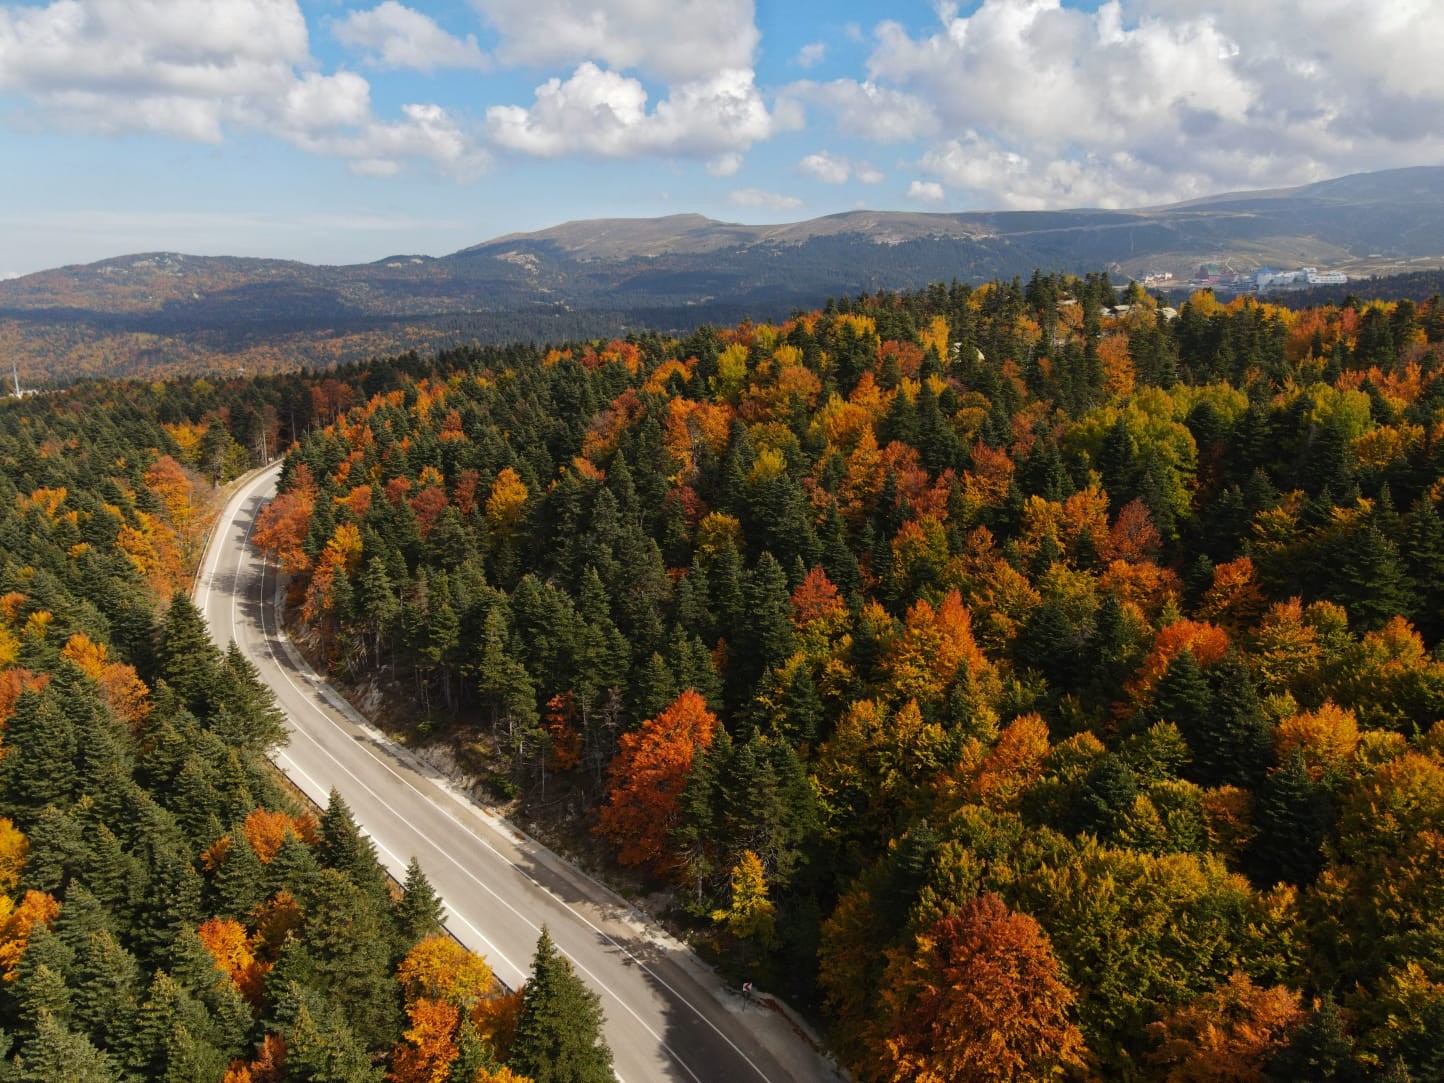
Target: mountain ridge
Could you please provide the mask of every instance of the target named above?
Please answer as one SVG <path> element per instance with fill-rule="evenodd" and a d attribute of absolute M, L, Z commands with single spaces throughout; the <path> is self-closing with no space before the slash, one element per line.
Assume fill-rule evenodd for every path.
<path fill-rule="evenodd" d="M 1364 274 L 1413 269 L 1421 261 L 1444 261 L 1444 167 L 1417 167 L 1336 178 L 1293 188 L 1225 193 L 1155 208 L 969 212 L 847 211 L 798 222 L 750 225 L 685 213 L 653 218 L 582 219 L 530 232 L 512 232 L 438 256 L 400 254 L 352 265 L 315 265 L 293 260 L 148 252 L 63 267 L 0 282 L 0 351 L 36 379 L 96 372 L 152 372 L 249 362 L 268 369 L 283 363 L 260 355 L 273 346 L 292 364 L 326 364 L 374 353 L 463 342 L 608 336 L 636 329 L 683 330 L 701 323 L 778 317 L 838 295 L 921 288 L 938 280 L 982 281 L 1030 274 L 1036 268 L 1074 273 L 1107 270 L 1119 279 L 1171 273 L 1185 277 L 1203 261 L 1250 267 L 1314 265 Z"/>

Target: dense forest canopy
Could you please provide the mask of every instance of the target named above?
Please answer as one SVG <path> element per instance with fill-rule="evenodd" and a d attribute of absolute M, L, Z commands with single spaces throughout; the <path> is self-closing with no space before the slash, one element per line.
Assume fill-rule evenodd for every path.
<path fill-rule="evenodd" d="M 1444 899 L 1444 525 L 1440 525 L 1444 304 L 1397 299 L 1297 310 L 1195 294 L 1172 319 L 1139 290 L 1122 311 L 1106 278 L 1035 275 L 1031 280 L 865 295 L 779 322 L 547 347 L 474 348 L 353 365 L 325 374 L 81 385 L 0 405 L 0 1012 L 7 1047 L 1 1078 L 248 1080 L 542 1078 L 575 1028 L 543 1026 L 564 1006 L 594 1034 L 595 1012 L 544 938 L 528 997 L 495 988 L 484 965 L 437 934 L 435 898 L 419 871 L 390 886 L 341 802 L 308 811 L 263 760 L 284 731 L 243 656 L 210 648 L 184 590 L 224 482 L 287 447 L 282 487 L 256 537 L 292 577 L 294 616 L 339 676 L 380 673 L 421 703 L 427 731 L 488 746 L 524 805 L 580 825 L 629 873 L 671 893 L 677 916 L 727 968 L 817 1014 L 858 1079 L 1437 1079 L 1444 1071 Z"/>
<path fill-rule="evenodd" d="M 483 961 L 442 933 L 440 902 L 414 861 L 403 884 L 391 883 L 339 796 L 323 810 L 308 808 L 264 757 L 286 737 L 284 720 L 249 661 L 235 648 L 217 650 L 186 590 L 220 500 L 212 482 L 239 474 L 313 419 L 310 380 L 283 376 L 263 382 L 190 380 L 152 385 L 98 383 L 0 404 L 0 1015 L 0 1080 L 87 1083 L 152 1080 L 198 1083 L 522 1082 L 545 1069 L 558 1032 L 591 1049 L 590 1070 L 609 1064 L 595 1003 L 544 941 L 536 979 L 523 992 L 502 990 Z"/>
<path fill-rule="evenodd" d="M 1444 306 L 1437 299 L 1296 310 L 1198 293 L 1172 319 L 1139 290 L 1119 316 L 1107 278 L 1034 275 L 1031 281 L 860 296 L 781 322 L 552 348 L 468 349 L 400 370 L 363 365 L 316 384 L 314 422 L 292 453 L 257 540 L 293 575 L 292 603 L 338 674 L 384 671 L 416 692 L 430 725 L 491 740 L 526 795 L 566 793 L 620 863 L 665 886 L 726 965 L 817 1010 L 858 1078 L 882 1080 L 1047 1078 L 1437 1079 L 1444 1070 L 1436 1038 L 1444 1019 L 1444 725 L 1444 529 L 1439 510 L 1444 404 Z"/>

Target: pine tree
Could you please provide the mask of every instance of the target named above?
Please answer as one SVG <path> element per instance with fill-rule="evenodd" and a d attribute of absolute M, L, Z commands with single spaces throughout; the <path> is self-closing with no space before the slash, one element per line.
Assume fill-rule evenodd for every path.
<path fill-rule="evenodd" d="M 218 1050 L 227 1062 L 242 1053 L 253 1022 L 250 1008 L 235 983 L 226 979 L 225 973 L 194 929 L 184 929 L 167 951 L 166 961 L 170 973 L 181 988 L 203 1008 L 205 1025 L 193 1027 L 196 1039 Z"/>
<path fill-rule="evenodd" d="M 208 1040 L 213 1026 L 205 1007 L 165 971 L 157 971 L 137 1014 L 134 1032 L 124 1051 L 125 1065 L 143 1079 L 179 1083 L 188 1080 L 209 1083 L 218 1081 L 226 1066 L 229 1057 Z"/>
<path fill-rule="evenodd" d="M 341 1011 L 357 1033 L 378 1046 L 390 1046 L 401 1032 L 401 992 L 391 969 L 397 952 L 388 896 L 374 897 L 336 869 L 323 869 L 303 903 L 307 918 L 304 946 L 311 987 L 323 993 L 329 1003 Z M 276 967 L 284 971 L 281 961 Z"/>
<path fill-rule="evenodd" d="M 1251 672 L 1240 656 L 1231 651 L 1207 674 L 1212 694 L 1212 709 L 1205 719 L 1197 743 L 1193 743 L 1193 776 L 1204 785 L 1232 784 L 1253 788 L 1262 777 L 1272 757 L 1270 729 L 1258 701 Z"/>
<path fill-rule="evenodd" d="M 295 835 L 287 834 L 282 840 L 280 846 L 271 862 L 264 867 L 264 888 L 268 896 L 285 889 L 299 896 L 311 890 L 320 872 L 320 867 L 312 847 Z"/>
<path fill-rule="evenodd" d="M 662 656 L 654 651 L 639 668 L 633 684 L 632 710 L 635 718 L 653 718 L 670 703 L 679 692 L 671 672 Z"/>
<path fill-rule="evenodd" d="M 1332 996 L 1325 996 L 1314 1008 L 1270 1062 L 1266 1070 L 1268 1083 L 1292 1083 L 1306 1079 L 1313 1083 L 1362 1083 L 1366 1076 L 1355 1054 L 1354 1042 L 1346 1030 L 1337 1004 Z"/>
<path fill-rule="evenodd" d="M 1092 832 L 1106 839 L 1119 829 L 1130 810 L 1138 790 L 1137 781 L 1132 770 L 1121 756 L 1111 753 L 1101 758 L 1084 780 L 1077 806 L 1077 825 L 1079 829 Z"/>
<path fill-rule="evenodd" d="M 73 964 L 74 952 L 56 935 L 40 924 L 31 932 L 15 975 L 14 996 L 22 1020 L 33 1028 L 42 1014 L 48 1014 L 68 1024 L 72 1011 L 72 992 L 67 983 L 67 975 Z"/>
<path fill-rule="evenodd" d="M 1372 524 L 1353 535 L 1340 535 L 1330 547 L 1328 593 L 1347 609 L 1352 625 L 1364 630 L 1378 629 L 1396 615 L 1412 616 L 1417 591 L 1405 572 L 1394 544 Z"/>
<path fill-rule="evenodd" d="M 401 605 L 383 560 L 373 555 L 368 561 L 363 570 L 357 593 L 356 602 L 370 636 L 374 664 L 379 667 L 381 663 L 381 646 L 393 635 L 401 613 Z"/>
<path fill-rule="evenodd" d="M 141 993 L 139 967 L 133 955 L 119 944 L 109 930 L 92 933 L 77 951 L 74 966 L 74 988 L 72 994 L 72 1016 L 74 1025 L 102 1047 L 120 1048 L 133 1031 Z"/>
<path fill-rule="evenodd" d="M 443 927 L 444 906 L 421 867 L 417 859 L 413 857 L 408 864 L 401 897 L 394 906 L 395 918 L 401 950 L 406 950 L 423 938 L 440 933 Z"/>
<path fill-rule="evenodd" d="M 216 696 L 221 708 L 211 725 L 228 745 L 265 754 L 285 745 L 289 738 L 285 713 L 278 707 L 273 690 L 261 680 L 256 667 L 241 651 L 235 642 L 231 640 L 219 671 L 220 680 Z"/>
<path fill-rule="evenodd" d="M 48 804 L 64 804 L 74 796 L 79 780 L 76 765 L 78 750 L 74 728 L 50 690 L 40 692 L 28 691 L 21 694 L 5 727 L 5 756 L 0 761 L 0 793 L 5 811 L 12 815 L 37 810 Z"/>
<path fill-rule="evenodd" d="M 346 802 L 334 788 L 330 793 L 327 806 L 322 815 L 319 826 L 320 841 L 316 851 L 321 866 L 340 871 L 378 898 L 389 898 L 386 876 L 379 863 L 374 845 L 359 829 Z"/>
<path fill-rule="evenodd" d="M 530 980 L 526 985 L 509 1067 L 539 1083 L 613 1083 L 612 1054 L 602 1034 L 603 1016 L 599 996 L 584 985 L 567 960 L 558 953 L 545 925 L 538 941 Z"/>
<path fill-rule="evenodd" d="M 1266 886 L 1283 881 L 1302 887 L 1312 883 L 1324 863 L 1323 844 L 1332 826 L 1334 811 L 1327 789 L 1310 778 L 1301 751 L 1297 750 L 1265 780 L 1259 792 L 1254 819 L 1257 833 L 1247 854 L 1247 866 L 1255 882 Z"/>
<path fill-rule="evenodd" d="M 770 553 L 764 552 L 746 579 L 744 594 L 745 613 L 741 636 L 730 644 L 732 652 L 729 658 L 728 675 L 729 703 L 737 710 L 749 699 L 757 683 L 768 670 L 784 661 L 792 651 L 793 635 L 789 589 L 783 569 Z"/>
<path fill-rule="evenodd" d="M 22 1055 L 5 1078 L 20 1083 L 119 1083 L 122 1077 L 114 1061 L 96 1048 L 86 1036 L 70 1031 L 61 1020 L 49 1013 L 43 1013 L 36 1022 L 34 1037 L 26 1044 Z"/>
<path fill-rule="evenodd" d="M 134 945 L 142 960 L 151 961 L 170 944 L 181 930 L 194 928 L 202 920 L 201 901 L 203 882 L 190 860 L 178 845 L 162 845 L 154 854 L 146 896 L 146 904 L 138 911 Z"/>
<path fill-rule="evenodd" d="M 221 654 L 211 639 L 203 616 L 184 591 L 176 591 L 157 632 L 156 653 L 159 675 L 175 693 L 186 708 L 199 715 L 205 714 L 219 683 L 221 667 Z"/>
<path fill-rule="evenodd" d="M 53 926 L 53 930 L 70 952 L 77 953 L 86 945 L 92 935 L 103 932 L 114 934 L 113 918 L 103 904 L 80 882 L 72 881 L 66 892 L 63 907 Z"/>
<path fill-rule="evenodd" d="M 1404 519 L 1404 536 L 1401 547 L 1407 570 L 1422 594 L 1415 611 L 1421 633 L 1432 642 L 1444 629 L 1444 525 L 1429 494 L 1425 493 L 1417 499 Z"/>
<path fill-rule="evenodd" d="M 256 855 L 244 831 L 238 827 L 231 834 L 224 858 L 214 877 L 214 885 L 216 913 L 243 921 L 265 897 L 265 868 Z"/>
<path fill-rule="evenodd" d="M 288 982 L 276 992 L 276 1014 L 280 1032 L 285 1041 L 287 1078 L 302 1083 L 380 1083 L 384 1069 L 373 1065 L 370 1051 L 352 1028 L 339 1006 L 293 982 Z"/>

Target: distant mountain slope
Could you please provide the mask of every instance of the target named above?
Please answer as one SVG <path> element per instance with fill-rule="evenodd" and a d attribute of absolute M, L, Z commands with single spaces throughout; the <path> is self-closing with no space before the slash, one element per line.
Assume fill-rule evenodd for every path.
<path fill-rule="evenodd" d="M 1313 264 L 1361 271 L 1444 258 L 1444 168 L 1424 167 L 1350 176 L 1297 188 L 1224 194 L 1169 206 L 1123 211 L 1090 210 L 945 214 L 856 211 L 790 224 L 758 226 L 721 222 L 695 214 L 570 222 L 533 233 L 506 235 L 440 258 L 404 254 L 354 266 L 316 266 L 290 261 L 152 253 L 48 271 L 0 283 L 0 359 L 11 359 L 33 378 L 218 367 L 323 364 L 377 351 L 432 346 L 474 337 L 543 339 L 614 334 L 632 328 L 683 329 L 701 323 L 776 316 L 843 294 L 1030 274 L 1035 267 L 1075 272 L 1106 269 L 1122 280 L 1156 271 L 1185 275 L 1204 260 L 1247 266 Z"/>

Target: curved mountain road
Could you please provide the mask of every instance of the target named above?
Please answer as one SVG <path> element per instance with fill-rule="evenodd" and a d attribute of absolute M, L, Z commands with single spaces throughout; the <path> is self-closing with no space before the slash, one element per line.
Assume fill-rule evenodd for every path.
<path fill-rule="evenodd" d="M 288 717 L 292 740 L 273 759 L 298 787 L 323 806 L 332 787 L 342 794 L 391 873 L 398 875 L 415 855 L 447 907 L 447 926 L 466 946 L 485 955 L 500 979 L 514 987 L 524 980 L 542 923 L 585 980 L 601 995 L 617 1076 L 625 1083 L 788 1083 L 841 1078 L 780 1013 L 760 1004 L 745 1004 L 692 954 L 605 888 L 455 789 L 443 777 L 385 738 L 311 670 L 281 630 L 275 605 L 276 575 L 247 543 L 255 517 L 275 492 L 278 464 L 240 484 L 216 524 L 195 583 L 195 596 L 219 645 L 234 640 L 260 671 Z"/>

